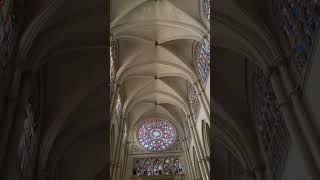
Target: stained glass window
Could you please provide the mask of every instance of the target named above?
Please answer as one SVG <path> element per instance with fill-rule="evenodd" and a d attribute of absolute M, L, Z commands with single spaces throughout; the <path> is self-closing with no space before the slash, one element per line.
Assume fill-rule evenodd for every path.
<path fill-rule="evenodd" d="M 279 105 L 273 90 L 270 82 L 260 69 L 257 67 L 255 72 L 253 76 L 254 88 L 254 111 L 257 124 L 265 151 L 275 180 L 281 179 L 282 169 L 283 169 L 290 143 L 290 137 L 285 123 L 281 113 L 279 109 Z"/>
<path fill-rule="evenodd" d="M 207 82 L 210 71 L 210 46 L 208 41 L 207 40 L 203 42 L 199 42 L 195 43 L 194 48 L 194 61 L 197 72 L 201 80 L 203 87 L 205 87 Z"/>
<path fill-rule="evenodd" d="M 26 109 L 27 117 L 24 122 L 24 126 L 20 140 L 19 149 L 18 155 L 20 163 L 19 172 L 20 175 L 23 179 L 27 178 L 28 180 L 32 175 L 32 163 L 35 151 L 35 147 L 37 139 L 36 132 L 37 132 L 36 128 L 36 124 L 34 118 L 34 114 L 31 103 L 30 105 L 29 103 L 26 107 Z"/>
<path fill-rule="evenodd" d="M 300 73 L 303 73 L 303 71 L 306 66 L 307 65 L 311 47 L 313 43 L 313 40 L 318 28 L 320 12 L 320 1 L 316 0 L 304 0 L 306 1 L 298 0 L 278 0 L 274 1 L 275 5 L 280 8 L 281 26 L 282 31 L 284 35 L 289 42 L 289 49 L 293 55 L 294 63 Z"/>
<path fill-rule="evenodd" d="M 137 138 L 139 143 L 146 149 L 150 151 L 163 151 L 167 149 L 169 147 L 173 145 L 176 139 L 176 131 L 174 127 L 168 122 L 167 122 L 160 120 L 149 120 L 151 121 L 147 121 L 141 125 L 137 132 Z"/>
<path fill-rule="evenodd" d="M 13 1 L 11 0 L 0 0 L 0 63 L 2 63 L 2 66 L 5 66 L 11 58 L 13 54 L 13 48 L 15 47 L 17 40 L 18 30 L 15 16 L 14 11 Z"/>
<path fill-rule="evenodd" d="M 118 49 L 116 41 L 111 38 L 110 47 L 110 82 L 113 83 L 114 81 L 115 76 L 116 72 L 116 66 L 118 55 Z"/>
<path fill-rule="evenodd" d="M 194 85 L 189 82 L 187 84 L 188 93 L 188 97 L 191 108 L 193 112 L 194 119 L 197 120 L 199 113 L 200 108 L 200 104 L 196 90 L 194 86 Z"/>
<path fill-rule="evenodd" d="M 208 19 L 209 21 L 210 17 L 210 0 L 202 0 L 202 8 L 204 17 Z"/>
<path fill-rule="evenodd" d="M 145 158 L 134 159 L 133 162 L 134 162 L 133 167 L 133 175 L 136 176 L 156 176 L 160 175 L 164 176 L 175 175 L 179 175 L 183 174 L 183 167 L 179 157 L 157 157 L 155 158 Z"/>

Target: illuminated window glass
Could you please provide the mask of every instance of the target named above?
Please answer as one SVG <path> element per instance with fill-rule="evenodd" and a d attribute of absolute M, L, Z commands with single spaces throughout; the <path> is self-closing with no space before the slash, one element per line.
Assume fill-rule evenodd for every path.
<path fill-rule="evenodd" d="M 134 162 L 133 167 L 133 175 L 136 176 L 157 176 L 159 175 L 164 176 L 175 175 L 179 175 L 183 174 L 183 167 L 178 157 L 157 157 L 153 158 L 144 158 L 134 159 L 133 162 Z"/>
<path fill-rule="evenodd" d="M 209 42 L 205 42 L 207 41 L 203 42 L 197 42 L 194 47 L 194 61 L 197 72 L 200 78 L 203 85 L 203 87 L 205 87 L 210 73 L 210 47 Z"/>
<path fill-rule="evenodd" d="M 193 112 L 194 119 L 197 120 L 199 114 L 200 106 L 200 101 L 199 101 L 197 93 L 195 88 L 194 85 L 188 82 L 187 84 L 188 96 L 189 101 L 191 108 Z"/>
<path fill-rule="evenodd" d="M 150 151 L 161 151 L 165 150 L 169 147 L 174 144 L 176 136 L 176 132 L 174 127 L 169 123 L 164 121 L 158 120 L 150 120 L 141 125 L 137 132 L 137 138 L 139 143 L 146 149 Z"/>

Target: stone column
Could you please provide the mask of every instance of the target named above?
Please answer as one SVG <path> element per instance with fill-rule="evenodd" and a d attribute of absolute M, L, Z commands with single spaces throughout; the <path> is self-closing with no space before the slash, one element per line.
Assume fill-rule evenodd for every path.
<path fill-rule="evenodd" d="M 197 153 L 199 157 L 198 159 L 199 159 L 200 170 L 202 171 L 203 177 L 204 178 L 208 180 L 209 180 L 209 169 L 207 165 L 207 162 L 205 162 L 205 159 L 203 155 L 203 150 L 200 142 L 199 139 L 197 131 L 195 128 L 195 124 L 191 117 L 191 115 L 190 114 L 187 118 L 189 122 L 189 126 L 190 128 L 191 134 L 195 142 L 196 146 Z"/>
<path fill-rule="evenodd" d="M 290 136 L 294 142 L 296 142 L 298 147 L 299 147 L 302 154 L 307 166 L 306 170 L 309 171 L 309 175 L 310 179 L 317 179 L 320 175 L 318 171 L 312 155 L 310 150 L 308 147 L 307 141 L 304 138 L 303 134 L 300 129 L 299 124 L 295 121 L 297 121 L 295 116 L 293 116 L 293 112 L 291 106 L 291 102 L 290 102 L 281 85 L 279 74 L 274 72 L 272 69 L 270 72 L 270 80 L 275 94 L 279 103 L 279 108 L 282 114 L 289 132 Z"/>
<path fill-rule="evenodd" d="M 124 126 L 125 125 L 123 125 L 126 118 L 121 118 L 119 129 L 120 130 L 119 133 L 120 135 L 117 142 L 116 147 L 115 158 L 113 162 L 113 164 L 115 164 L 114 168 L 111 172 L 111 179 L 117 180 L 117 174 L 119 167 L 120 169 L 119 161 L 120 151 L 123 139 L 123 135 L 124 131 L 123 132 Z"/>
<path fill-rule="evenodd" d="M 198 80 L 198 84 L 197 82 L 195 83 L 194 84 L 195 87 L 197 92 L 198 98 L 201 104 L 201 105 L 204 109 L 206 116 L 209 122 L 210 120 L 210 105 L 207 101 L 207 100 L 204 90 L 201 86 L 200 82 Z"/>
<path fill-rule="evenodd" d="M 197 83 L 197 88 L 201 95 L 205 104 L 206 104 L 207 109 L 210 110 L 210 101 L 207 96 L 205 91 L 205 87 L 202 87 L 200 79 Z"/>
<path fill-rule="evenodd" d="M 187 138 L 186 138 L 182 140 L 182 143 L 185 151 L 186 161 L 189 171 L 189 174 L 191 179 L 195 179 L 196 177 L 195 178 L 194 168 L 193 170 L 192 165 L 189 152 L 190 149 L 187 144 Z"/>
<path fill-rule="evenodd" d="M 294 84 L 288 71 L 288 66 L 286 62 L 282 61 L 279 65 L 280 77 L 286 90 L 286 94 L 289 98 L 291 100 L 294 113 L 295 113 L 298 125 L 302 131 L 305 138 L 315 161 L 317 165 L 319 172 L 320 170 L 320 148 L 319 133 L 316 132 L 315 127 L 311 119 L 306 110 L 301 97 L 301 93 L 299 90 L 299 86 Z"/>

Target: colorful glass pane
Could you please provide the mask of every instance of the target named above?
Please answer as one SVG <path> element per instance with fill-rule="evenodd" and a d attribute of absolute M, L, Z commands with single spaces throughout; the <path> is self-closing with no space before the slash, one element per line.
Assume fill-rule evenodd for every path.
<path fill-rule="evenodd" d="M 150 151 L 163 151 L 167 149 L 169 147 L 174 144 L 176 137 L 176 132 L 174 127 L 168 122 L 163 121 L 159 120 L 150 120 L 141 125 L 137 132 L 137 138 L 140 144 L 146 149 Z"/>
<path fill-rule="evenodd" d="M 134 159 L 133 170 L 133 175 L 136 176 L 156 176 L 163 175 L 161 176 L 168 175 L 178 175 L 183 174 L 183 167 L 178 157 L 157 157 L 153 158 L 149 158 L 143 159 L 145 158 Z"/>
<path fill-rule="evenodd" d="M 200 104 L 197 94 L 196 89 L 193 84 L 192 84 L 188 82 L 187 85 L 188 91 L 188 95 L 189 101 L 194 117 L 195 120 L 197 120 L 200 108 Z"/>
<path fill-rule="evenodd" d="M 197 42 L 194 48 L 194 60 L 196 68 L 200 78 L 203 85 L 203 87 L 205 87 L 208 77 L 210 73 L 210 47 L 209 42 L 205 41 L 206 42 Z"/>
<path fill-rule="evenodd" d="M 304 1 L 300 0 L 278 0 L 280 1 L 273 1 L 278 4 L 275 5 L 280 8 L 280 17 L 281 28 L 284 35 L 289 43 L 289 50 L 293 55 L 294 63 L 300 73 L 302 73 L 307 64 L 314 37 L 317 31 L 319 22 L 320 10 L 320 2 L 316 0 L 308 0 Z"/>

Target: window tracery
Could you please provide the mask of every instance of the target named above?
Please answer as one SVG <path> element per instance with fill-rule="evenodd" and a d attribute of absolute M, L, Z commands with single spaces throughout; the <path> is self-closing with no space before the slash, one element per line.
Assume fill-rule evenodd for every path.
<path fill-rule="evenodd" d="M 194 46 L 194 50 L 193 56 L 196 69 L 199 76 L 201 80 L 203 87 L 205 87 L 210 73 L 210 45 L 209 41 L 205 40 L 203 41 L 205 42 L 196 42 Z"/>
<path fill-rule="evenodd" d="M 290 137 L 285 123 L 281 113 L 279 109 L 279 105 L 271 85 L 270 81 L 266 78 L 261 70 L 257 67 L 253 77 L 254 85 L 254 113 L 262 142 L 265 151 L 274 177 L 276 180 L 281 178 L 282 169 L 284 165 L 286 157 L 290 143 Z"/>
<path fill-rule="evenodd" d="M 139 145 L 134 141 L 133 141 L 129 143 L 129 154 L 150 154 L 159 153 L 156 151 L 151 151 L 147 150 Z M 168 152 L 181 152 L 183 151 L 183 147 L 182 142 L 179 138 L 177 138 L 174 144 L 170 147 L 163 151 Z"/>
<path fill-rule="evenodd" d="M 14 11 L 13 1 L 11 0 L 1 0 L 0 3 L 0 62 L 2 66 L 5 66 L 7 63 L 11 58 L 13 50 L 16 44 L 18 34 L 18 30 L 15 16 Z"/>
<path fill-rule="evenodd" d="M 109 47 L 110 53 L 110 93 L 111 97 L 113 97 L 113 93 L 114 89 L 113 87 L 115 83 L 115 79 L 117 67 L 116 68 L 118 61 L 118 46 L 116 41 L 111 37 L 110 40 L 110 49 Z"/>
<path fill-rule="evenodd" d="M 134 162 L 133 167 L 133 175 L 136 176 L 162 176 L 179 175 L 183 174 L 184 169 L 180 160 L 180 158 L 176 157 L 156 157 L 154 158 L 144 158 L 134 159 L 133 162 Z"/>
<path fill-rule="evenodd" d="M 303 73 L 304 69 L 308 63 L 308 59 L 315 35 L 318 30 L 319 19 L 320 13 L 320 2 L 316 0 L 308 0 L 304 1 L 298 0 L 282 0 L 278 1 L 274 1 L 279 8 L 281 29 L 285 37 L 289 43 L 289 49 L 294 56 L 293 58 L 293 62 L 300 73 Z"/>
<path fill-rule="evenodd" d="M 37 139 L 37 135 L 36 137 L 37 132 L 33 109 L 31 104 L 27 104 L 26 109 L 27 117 L 24 122 L 24 126 L 21 137 L 20 138 L 18 156 L 20 164 L 19 169 L 20 176 L 23 178 L 28 178 L 32 177 L 32 168 L 33 164 L 32 163 L 35 151 L 35 147 Z"/>
<path fill-rule="evenodd" d="M 202 7 L 203 15 L 206 19 L 210 20 L 210 0 L 202 0 Z"/>
<path fill-rule="evenodd" d="M 197 120 L 199 113 L 200 108 L 200 104 L 196 90 L 195 86 L 189 82 L 187 84 L 188 93 L 188 97 L 191 108 L 193 112 L 194 119 Z"/>
<path fill-rule="evenodd" d="M 146 150 L 153 151 L 163 151 L 167 149 L 172 146 L 175 142 L 176 138 L 176 131 L 174 127 L 168 122 L 167 122 L 160 120 L 151 120 L 144 122 L 139 128 L 137 132 L 137 137 L 138 141 Z"/>
<path fill-rule="evenodd" d="M 117 54 L 118 49 L 117 44 L 115 40 L 111 38 L 110 45 L 110 82 L 113 83 L 115 77 L 116 69 L 116 65 L 118 58 L 118 52 Z"/>

